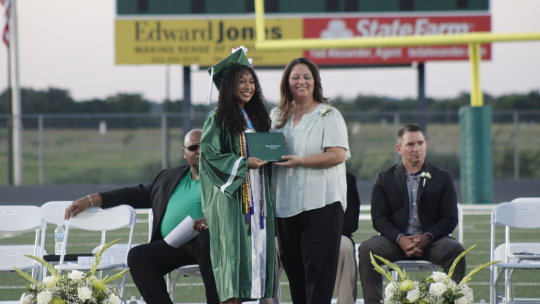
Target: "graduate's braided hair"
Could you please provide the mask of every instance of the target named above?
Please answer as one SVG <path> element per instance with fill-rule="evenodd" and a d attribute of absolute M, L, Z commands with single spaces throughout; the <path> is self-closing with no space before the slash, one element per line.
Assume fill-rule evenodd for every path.
<path fill-rule="evenodd" d="M 239 76 L 248 71 L 253 77 L 255 85 L 255 90 L 254 94 L 249 102 L 244 104 L 244 108 L 253 125 L 254 129 L 258 132 L 269 132 L 271 123 L 262 90 L 257 77 L 253 69 L 243 65 L 236 65 L 229 69 L 223 78 L 220 86 L 219 95 L 217 106 L 216 121 L 220 127 L 224 120 L 228 130 L 233 136 L 237 136 L 247 129 L 247 125 L 238 103 L 236 96 L 234 94 L 236 83 Z"/>

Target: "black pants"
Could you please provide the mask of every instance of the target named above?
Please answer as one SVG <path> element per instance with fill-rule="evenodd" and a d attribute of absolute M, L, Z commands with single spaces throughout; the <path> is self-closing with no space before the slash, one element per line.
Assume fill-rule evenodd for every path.
<path fill-rule="evenodd" d="M 364 303 L 369 304 L 380 304 L 382 299 L 382 275 L 376 271 L 371 263 L 370 252 L 393 262 L 400 260 L 426 260 L 437 265 L 441 265 L 447 274 L 451 266 L 456 257 L 460 255 L 464 250 L 462 245 L 457 241 L 450 237 L 442 237 L 429 244 L 424 250 L 423 256 L 419 258 L 407 258 L 404 252 L 397 243 L 383 236 L 375 236 L 361 243 L 359 250 L 359 272 L 362 284 Z M 466 260 L 462 258 L 456 267 L 452 278 L 458 285 L 465 274 Z M 380 264 L 384 264 L 378 260 L 376 261 Z"/>
<path fill-rule="evenodd" d="M 332 299 L 337 269 L 343 220 L 343 209 L 339 201 L 322 208 L 306 211 L 289 218 L 277 218 L 277 232 L 280 244 L 280 257 L 289 281 L 292 300 L 294 304 L 311 304 L 320 303 L 329 304 Z"/>
<path fill-rule="evenodd" d="M 166 282 L 164 276 L 168 273 L 179 267 L 187 265 L 195 264 L 199 265 L 206 290 L 207 304 L 216 304 L 220 303 L 211 264 L 210 255 L 210 238 L 207 230 L 187 243 L 177 248 L 171 247 L 163 240 L 153 242 L 134 247 L 129 251 L 128 258 L 128 263 L 133 280 L 144 300 L 149 304 L 172 304 L 171 298 L 167 292 Z"/>

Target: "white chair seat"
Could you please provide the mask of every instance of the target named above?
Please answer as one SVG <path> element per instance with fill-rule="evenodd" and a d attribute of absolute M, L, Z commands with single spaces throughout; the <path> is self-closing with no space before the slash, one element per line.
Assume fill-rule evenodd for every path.
<path fill-rule="evenodd" d="M 0 246 L 0 272 L 14 272 L 14 266 L 25 272 L 32 270 L 32 277 L 41 282 L 41 273 L 43 268 L 41 264 L 34 260 L 24 255 L 33 255 L 42 258 L 45 253 L 44 246 L 44 239 L 46 227 L 45 214 L 39 207 L 33 206 L 0 206 L 0 232 L 14 232 L 37 231 L 33 245 L 12 245 Z"/>
<path fill-rule="evenodd" d="M 170 273 L 167 275 L 169 275 L 168 279 L 169 285 L 169 293 L 171 297 L 171 298 L 174 302 L 175 294 L 175 287 L 180 277 L 202 277 L 199 265 L 195 264 L 193 265 L 188 265 L 177 268 L 178 273 L 174 281 L 171 284 L 170 277 Z"/>
<path fill-rule="evenodd" d="M 504 268 L 521 269 L 540 269 L 540 262 L 535 262 L 537 263 L 532 262 L 534 263 L 497 263 L 496 266 L 500 268 Z"/>
<path fill-rule="evenodd" d="M 69 231 L 72 229 L 79 229 L 89 231 L 102 231 L 101 246 L 105 245 L 106 241 L 106 232 L 123 228 L 130 228 L 128 239 L 128 244 L 123 248 L 131 248 L 136 219 L 136 215 L 135 211 L 131 206 L 125 205 L 121 205 L 116 207 L 105 209 L 98 207 L 92 207 L 79 214 L 75 217 L 72 217 L 66 225 L 63 250 L 59 264 L 54 266 L 58 271 L 79 270 L 86 271 L 91 269 L 91 265 L 80 265 L 76 263 L 65 263 L 64 258 L 66 253 L 65 250 L 69 241 Z M 45 204 L 41 207 L 44 211 L 47 217 L 47 221 L 53 223 L 58 224 L 62 223 L 65 210 L 71 201 L 53 201 Z M 112 264 L 106 265 L 98 265 L 97 271 L 104 271 L 110 274 L 110 270 L 123 270 L 127 268 L 127 255 L 124 255 L 121 260 L 111 260 Z M 125 273 L 121 283 L 115 281 L 120 291 L 120 297 L 125 301 L 124 293 L 126 278 Z"/>
<path fill-rule="evenodd" d="M 15 266 L 17 267 L 24 272 L 28 271 L 29 270 L 35 270 L 40 269 L 40 266 L 38 265 L 30 265 L 26 266 L 19 266 L 21 267 Z M 15 272 L 13 266 L 0 266 L 0 272 Z"/>
<path fill-rule="evenodd" d="M 490 281 L 490 302 L 494 303 L 496 296 L 499 292 L 498 287 L 499 280 L 504 276 L 504 302 L 511 303 L 517 302 L 521 303 L 533 301 L 539 303 L 540 299 L 517 299 L 514 297 L 513 276 L 515 270 L 531 270 L 540 269 L 540 243 L 538 239 L 531 238 L 532 242 L 524 243 L 512 243 L 510 240 L 510 229 L 529 229 L 540 228 L 540 198 L 518 198 L 509 203 L 502 203 L 498 205 L 492 210 L 491 223 L 490 260 L 493 261 L 497 260 L 501 262 L 491 266 Z M 505 226 L 505 242 L 496 247 L 495 242 L 496 238 L 495 236 L 496 226 Z"/>
<path fill-rule="evenodd" d="M 121 261 L 127 261 L 127 255 L 129 251 L 127 248 L 129 244 L 114 244 L 105 251 L 102 255 L 102 259 L 106 258 L 110 258 L 112 263 L 116 262 Z M 92 250 L 92 255 L 96 255 L 99 250 L 101 249 L 101 245 L 96 247 Z M 141 245 L 139 244 L 133 244 L 132 243 L 131 248 Z"/>
<path fill-rule="evenodd" d="M 434 271 L 438 271 L 441 267 L 441 265 L 439 265 L 433 264 L 427 261 L 421 260 L 412 260 L 410 261 L 406 260 L 396 261 L 395 263 L 397 266 L 406 271 L 415 272 Z"/>
<path fill-rule="evenodd" d="M 72 264 L 68 263 L 68 264 L 55 265 L 55 269 L 63 271 L 70 270 L 90 270 L 92 267 L 92 265 L 86 265 Z M 102 270 L 106 270 L 123 269 L 127 268 L 125 263 L 115 263 L 117 264 L 102 265 L 98 265 L 97 269 L 98 271 Z"/>
<path fill-rule="evenodd" d="M 182 275 L 185 277 L 203 277 L 201 276 L 201 272 L 199 266 L 200 265 L 186 265 L 188 266 L 183 266 L 177 269 L 179 271 L 178 278 L 181 274 Z"/>

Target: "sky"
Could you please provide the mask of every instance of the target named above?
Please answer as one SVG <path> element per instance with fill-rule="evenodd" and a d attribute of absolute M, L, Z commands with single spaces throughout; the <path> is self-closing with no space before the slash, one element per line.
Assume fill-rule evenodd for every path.
<path fill-rule="evenodd" d="M 120 93 L 139 93 L 151 101 L 162 102 L 166 96 L 166 67 L 162 65 L 115 65 L 114 24 L 116 12 L 114 0 L 17 0 L 19 33 L 19 78 L 21 86 L 40 90 L 52 87 L 68 90 L 75 100 L 89 100 L 93 98 L 103 98 Z M 540 41 L 493 43 L 492 48 L 492 60 L 481 64 L 481 85 L 484 92 L 496 96 L 514 93 L 527 93 L 533 90 L 540 90 Z M 353 98 L 360 94 L 401 98 L 417 96 L 417 73 L 415 68 L 352 69 L 321 70 L 321 77 L 325 96 L 332 98 L 339 96 Z M 491 0 L 492 33 L 540 32 L 540 0 Z M 470 66 L 468 61 L 453 62 L 426 62 L 426 96 L 433 98 L 452 98 L 463 92 L 470 92 Z M 267 101 L 279 101 L 279 85 L 282 71 L 264 71 L 257 71 Z M 207 72 L 202 70 L 192 73 L 192 103 L 206 102 L 209 78 Z M 182 66 L 170 65 L 170 96 L 172 100 L 183 99 L 182 79 Z M 7 88 L 7 49 L 3 42 L 0 46 L 0 90 Z M 4 24 L 3 7 L 0 24 Z"/>

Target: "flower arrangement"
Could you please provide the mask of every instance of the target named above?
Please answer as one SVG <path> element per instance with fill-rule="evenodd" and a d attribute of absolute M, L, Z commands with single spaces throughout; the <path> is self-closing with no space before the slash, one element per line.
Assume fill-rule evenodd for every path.
<path fill-rule="evenodd" d="M 448 304 L 452 303 L 459 304 L 468 304 L 473 303 L 473 291 L 466 283 L 471 280 L 472 276 L 481 270 L 500 261 L 495 261 L 480 265 L 473 270 L 457 284 L 451 279 L 457 264 L 462 258 L 476 246 L 475 245 L 465 251 L 455 259 L 450 269 L 448 274 L 441 272 L 433 272 L 431 276 L 419 280 L 408 277 L 405 270 L 401 270 L 398 266 L 383 258 L 371 253 L 371 262 L 375 266 L 375 270 L 384 275 L 390 282 L 385 289 L 385 304 L 399 304 L 403 303 L 418 304 Z M 377 258 L 399 274 L 399 279 L 396 283 L 390 274 L 381 268 L 375 260 Z"/>
<path fill-rule="evenodd" d="M 45 278 L 39 284 L 36 279 L 16 267 L 13 268 L 22 276 L 33 285 L 27 284 L 27 292 L 23 293 L 20 300 L 20 304 L 65 304 L 69 303 L 78 304 L 88 303 L 99 304 L 120 304 L 121 300 L 116 287 L 107 286 L 108 283 L 122 277 L 130 268 L 126 269 L 121 272 L 110 277 L 106 276 L 101 280 L 94 276 L 98 265 L 105 250 L 120 240 L 120 238 L 104 246 L 96 255 L 94 263 L 91 268 L 90 272 L 86 273 L 75 270 L 68 274 L 61 275 L 51 264 L 40 258 L 30 255 L 25 255 L 39 262 L 49 270 L 52 275 Z"/>

